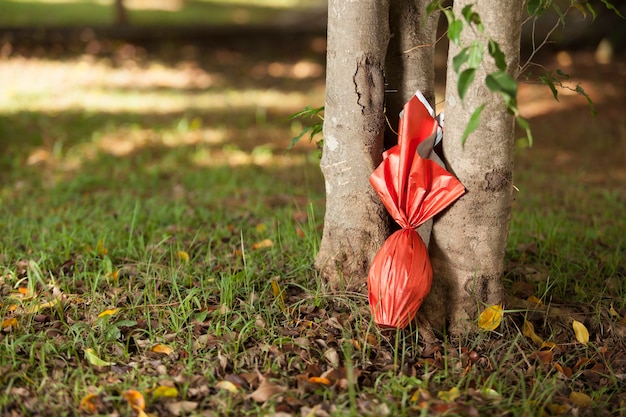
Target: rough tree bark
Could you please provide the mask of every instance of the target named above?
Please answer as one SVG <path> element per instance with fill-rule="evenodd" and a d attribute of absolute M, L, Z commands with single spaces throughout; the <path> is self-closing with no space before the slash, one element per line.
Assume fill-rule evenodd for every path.
<path fill-rule="evenodd" d="M 364 287 L 370 262 L 387 237 L 388 227 L 386 212 L 378 197 L 369 184 L 369 176 L 382 159 L 384 125 L 384 61 L 389 38 L 388 19 L 388 0 L 330 0 L 328 10 L 327 65 L 323 155 L 320 165 L 325 178 L 326 194 L 326 210 L 322 240 L 315 264 L 332 288 L 347 288 Z"/>
<path fill-rule="evenodd" d="M 442 328 L 447 318 L 450 334 L 461 334 L 469 329 L 468 320 L 474 320 L 485 306 L 502 302 L 501 278 L 512 203 L 512 194 L 514 135 L 514 117 L 507 112 L 502 97 L 490 92 L 484 81 L 486 73 L 495 71 L 496 67 L 485 52 L 485 60 L 462 103 L 457 92 L 457 75 L 452 69 L 452 59 L 460 50 L 452 43 L 449 49 L 445 111 L 446 121 L 443 147 L 449 170 L 455 174 L 466 187 L 468 192 L 435 221 L 430 244 L 430 255 L 434 273 L 433 287 L 421 310 L 435 328 Z M 485 34 L 498 42 L 507 59 L 507 71 L 514 76 L 519 64 L 520 36 L 523 2 L 516 0 L 489 1 L 485 0 L 455 0 L 453 8 L 455 15 L 460 17 L 462 8 L 469 4 L 473 4 L 485 27 Z M 460 140 L 472 113 L 480 104 L 485 104 L 478 129 L 470 135 L 463 147 Z M 465 28 L 462 33 L 462 45 L 469 45 L 480 33 Z"/>

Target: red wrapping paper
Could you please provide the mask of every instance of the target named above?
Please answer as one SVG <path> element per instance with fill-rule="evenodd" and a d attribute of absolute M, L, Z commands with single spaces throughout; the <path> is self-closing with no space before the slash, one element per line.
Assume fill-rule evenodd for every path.
<path fill-rule="evenodd" d="M 430 289 L 432 281 L 432 271 L 426 246 L 415 229 L 451 204 L 465 192 L 463 185 L 439 164 L 443 164 L 434 153 L 433 148 L 442 135 L 442 129 L 423 95 L 419 92 L 405 105 L 399 121 L 398 144 L 383 154 L 383 160 L 370 177 L 370 182 L 391 215 L 401 228 L 388 238 L 373 260 L 368 277 L 368 289 L 370 306 L 376 323 L 382 327 L 405 328 L 414 317 Z"/>

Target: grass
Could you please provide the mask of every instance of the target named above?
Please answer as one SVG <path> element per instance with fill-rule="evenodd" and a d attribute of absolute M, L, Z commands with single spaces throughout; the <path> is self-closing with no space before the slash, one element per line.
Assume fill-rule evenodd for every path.
<path fill-rule="evenodd" d="M 231 1 L 209 0 L 154 0 L 150 1 L 132 0 L 125 0 L 128 12 L 128 19 L 133 25 L 142 26 L 210 25 L 239 24 L 265 24 L 287 16 L 295 10 L 305 10 L 320 4 L 317 0 L 251 0 Z M 8 27 L 65 26 L 106 26 L 114 23 L 114 9 L 112 1 L 98 0 L 49 1 L 45 0 L 5 0 L 0 7 L 0 26 Z"/>
<path fill-rule="evenodd" d="M 288 114 L 323 101 L 322 72 L 299 73 L 296 67 L 316 68 L 324 63 L 315 39 L 300 39 L 298 44 L 282 47 L 215 45 L 209 60 L 205 49 L 182 45 L 174 52 L 135 45 L 136 55 L 127 58 L 128 45 L 118 45 L 89 58 L 8 57 L 0 73 L 13 87 L 1 91 L 0 131 L 4 139 L 0 156 L 0 318 L 0 415 L 141 414 L 132 408 L 133 389 L 145 398 L 145 411 L 157 415 L 513 415 L 623 415 L 624 344 L 620 319 L 609 314 L 610 305 L 622 318 L 626 312 L 624 288 L 623 192 L 619 182 L 619 165 L 608 162 L 625 149 L 619 143 L 596 144 L 594 155 L 612 154 L 605 161 L 606 176 L 599 185 L 588 173 L 595 164 L 574 159 L 572 166 L 555 164 L 554 130 L 535 117 L 537 147 L 518 154 L 517 197 L 507 255 L 506 291 L 520 298 L 536 295 L 550 310 L 507 305 L 502 325 L 494 332 L 424 343 L 417 329 L 384 333 L 371 322 L 365 295 L 327 292 L 312 266 L 323 217 L 323 183 L 309 144 L 300 144 L 290 153 L 283 152 L 300 125 L 286 121 Z M 577 342 L 569 320 L 553 311 L 570 313 L 584 322 L 592 335 L 587 347 Z M 556 345 L 541 348 L 523 333 L 524 320 L 533 323 L 537 336 Z M 605 130 L 624 122 L 617 117 L 597 123 Z M 577 128 L 563 131 L 574 151 Z M 555 120 L 583 118 L 572 108 Z M 260 72 L 258 63 L 283 69 L 280 73 Z M 210 78 L 207 85 L 197 85 L 198 73 Z M 606 102 L 607 115 L 615 102 Z"/>

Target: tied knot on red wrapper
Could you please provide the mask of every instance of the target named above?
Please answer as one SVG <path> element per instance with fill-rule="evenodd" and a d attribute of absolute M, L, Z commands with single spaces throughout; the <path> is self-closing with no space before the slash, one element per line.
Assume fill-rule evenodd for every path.
<path fill-rule="evenodd" d="M 398 135 L 398 144 L 385 152 L 381 163 L 371 175 L 370 182 L 390 214 L 402 229 L 395 232 L 389 237 L 374 258 L 368 276 L 368 291 L 370 306 L 376 323 L 382 327 L 405 328 L 415 316 L 424 299 L 430 291 L 433 275 L 426 245 L 415 229 L 450 205 L 465 192 L 464 185 L 444 168 L 444 164 L 434 151 L 434 147 L 443 139 L 443 115 L 435 119 L 434 111 L 419 90 L 404 107 L 400 115 Z"/>

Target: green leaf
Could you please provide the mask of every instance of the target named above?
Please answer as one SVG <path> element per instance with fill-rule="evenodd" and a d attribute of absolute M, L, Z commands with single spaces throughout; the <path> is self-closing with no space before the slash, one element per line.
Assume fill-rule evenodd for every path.
<path fill-rule="evenodd" d="M 515 99 L 517 92 L 517 83 L 509 73 L 503 71 L 499 71 L 487 75 L 485 81 L 489 89 L 494 92 L 501 92 L 506 94 Z"/>
<path fill-rule="evenodd" d="M 459 97 L 463 100 L 465 96 L 470 85 L 474 79 L 476 71 L 476 68 L 465 69 L 459 76 L 458 83 L 458 91 Z"/>
<path fill-rule="evenodd" d="M 484 49 L 482 43 L 476 39 L 469 48 L 469 53 L 468 66 L 471 68 L 478 68 L 482 62 L 483 58 L 483 53 Z"/>
<path fill-rule="evenodd" d="M 564 78 L 568 81 L 571 79 L 571 76 L 568 74 L 562 71 L 561 69 L 557 69 L 556 72 L 558 75 Z"/>
<path fill-rule="evenodd" d="M 480 26 L 478 27 L 482 27 L 481 20 L 479 14 L 473 11 L 472 9 L 473 5 L 472 4 L 468 4 L 462 9 L 461 13 L 465 19 L 469 24 L 474 24 Z"/>
<path fill-rule="evenodd" d="M 587 101 L 590 108 L 591 114 L 593 119 L 597 116 L 597 112 L 596 110 L 593 102 L 589 95 L 588 95 L 580 84 L 578 84 L 575 89 L 576 93 L 585 97 Z"/>
<path fill-rule="evenodd" d="M 517 115 L 516 120 L 518 124 L 521 128 L 525 130 L 526 135 L 528 144 L 528 146 L 532 146 L 533 142 L 533 138 L 529 123 L 528 122 L 524 117 Z"/>
<path fill-rule="evenodd" d="M 459 71 L 462 65 L 468 61 L 469 57 L 469 47 L 464 47 L 458 54 L 453 57 L 453 68 L 456 73 L 459 73 Z"/>
<path fill-rule="evenodd" d="M 463 28 L 463 22 L 460 20 L 456 19 L 449 23 L 448 32 L 448 37 L 450 41 L 459 46 L 460 46 L 460 35 Z"/>
<path fill-rule="evenodd" d="M 488 51 L 490 55 L 494 58 L 497 68 L 501 71 L 506 70 L 506 61 L 504 53 L 501 50 L 498 43 L 492 39 L 490 39 L 488 45 Z"/>
<path fill-rule="evenodd" d="M 592 15 L 593 20 L 595 20 L 597 16 L 597 12 L 593 6 L 590 2 L 586 2 L 585 5 L 587 9 Z"/>
<path fill-rule="evenodd" d="M 469 135 L 477 129 L 480 123 L 480 116 L 486 104 L 482 104 L 473 112 L 465 129 L 461 138 L 461 143 L 463 147 Z"/>
<path fill-rule="evenodd" d="M 558 92 L 556 89 L 554 82 L 552 81 L 552 77 L 548 74 L 546 74 L 539 77 L 542 82 L 550 88 L 554 97 L 557 102 L 559 101 L 558 96 Z"/>
<path fill-rule="evenodd" d="M 615 13 L 616 14 L 623 19 L 624 19 L 624 17 L 620 12 L 619 10 L 615 8 L 612 3 L 608 0 L 601 0 L 601 1 L 605 6 L 608 9 L 614 11 Z"/>
<path fill-rule="evenodd" d="M 297 136 L 293 137 L 289 145 L 288 145 L 286 149 L 289 150 L 293 149 L 293 148 L 300 140 L 306 133 L 312 131 L 313 127 L 309 126 L 303 129 Z"/>
<path fill-rule="evenodd" d="M 307 105 L 304 109 L 289 116 L 287 120 L 292 120 L 296 118 L 305 116 L 312 117 L 317 116 L 322 117 L 318 115 L 324 111 L 324 106 L 319 107 L 317 108 L 313 108 Z"/>
<path fill-rule="evenodd" d="M 438 10 L 444 9 L 443 8 L 442 1 L 440 0 L 433 0 L 427 5 L 426 10 L 427 16 Z"/>
<path fill-rule="evenodd" d="M 559 17 L 559 21 L 562 27 L 564 27 L 566 22 L 565 17 L 565 16 L 562 11 L 558 4 L 554 3 L 556 4 L 552 4 L 552 8 L 555 10 Z"/>
<path fill-rule="evenodd" d="M 528 14 L 532 16 L 536 14 L 538 17 L 542 12 L 542 4 L 541 0 L 528 0 L 527 3 L 527 8 Z"/>
<path fill-rule="evenodd" d="M 587 15 L 587 11 L 583 5 L 578 3 L 573 3 L 572 6 L 573 7 L 581 12 L 581 13 L 586 20 Z"/>

